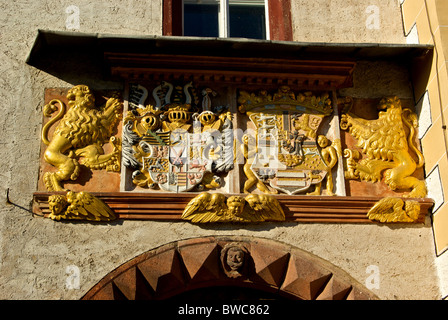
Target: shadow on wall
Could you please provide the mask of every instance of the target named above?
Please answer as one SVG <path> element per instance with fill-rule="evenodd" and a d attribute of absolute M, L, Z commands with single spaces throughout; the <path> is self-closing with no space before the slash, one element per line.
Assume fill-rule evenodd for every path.
<path fill-rule="evenodd" d="M 98 49 L 96 38 L 81 35 L 72 37 L 68 40 L 61 37 L 62 40 L 58 40 L 58 36 L 48 37 L 39 32 L 33 47 L 26 61 L 27 64 L 45 72 L 72 85 L 83 84 L 97 89 L 104 88 L 119 90 L 123 90 L 123 81 L 120 79 L 112 79 L 105 68 L 102 51 Z"/>

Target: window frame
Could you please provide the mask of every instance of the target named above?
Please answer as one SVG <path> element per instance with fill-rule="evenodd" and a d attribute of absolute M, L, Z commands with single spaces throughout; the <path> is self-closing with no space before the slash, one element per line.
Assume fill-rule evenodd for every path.
<path fill-rule="evenodd" d="M 291 17 L 291 5 L 290 0 L 265 0 L 266 31 L 266 40 L 291 41 L 293 40 Z M 166 36 L 183 36 L 183 0 L 163 0 L 163 17 L 162 34 Z M 220 19 L 227 19 L 228 11 L 228 0 L 220 1 L 221 9 Z M 227 27 L 222 32 L 221 29 L 218 37 L 227 38 L 229 28 L 227 23 Z M 225 22 L 219 20 L 219 24 L 226 24 Z"/>
<path fill-rule="evenodd" d="M 229 2 L 232 0 L 213 0 L 213 2 L 219 2 L 218 19 L 218 30 L 219 32 L 218 37 L 223 38 L 230 38 L 230 6 Z M 265 30 L 266 40 L 270 40 L 269 27 L 269 23 L 268 0 L 262 0 L 265 11 Z M 184 7 L 185 0 L 183 0 L 182 10 Z M 182 22 L 182 27 L 184 24 Z"/>

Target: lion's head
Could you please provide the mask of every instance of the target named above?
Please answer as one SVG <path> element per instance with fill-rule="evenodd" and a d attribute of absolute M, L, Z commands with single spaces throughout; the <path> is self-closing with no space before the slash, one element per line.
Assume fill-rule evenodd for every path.
<path fill-rule="evenodd" d="M 401 102 L 399 98 L 395 96 L 393 97 L 388 97 L 381 99 L 377 108 L 379 110 L 385 110 L 395 108 L 400 108 L 401 110 Z"/>
<path fill-rule="evenodd" d="M 94 108 L 95 99 L 94 96 L 87 85 L 77 85 L 70 89 L 67 94 L 67 98 L 69 101 L 68 103 L 69 107 L 73 107 L 77 108 L 86 109 Z"/>

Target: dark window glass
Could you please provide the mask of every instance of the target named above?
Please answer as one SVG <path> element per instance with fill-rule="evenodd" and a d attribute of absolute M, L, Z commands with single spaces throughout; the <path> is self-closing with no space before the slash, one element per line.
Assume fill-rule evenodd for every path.
<path fill-rule="evenodd" d="M 214 37 L 219 37 L 218 22 L 218 15 L 219 5 L 209 4 L 184 4 L 184 35 L 187 36 Z"/>
<path fill-rule="evenodd" d="M 230 37 L 240 37 L 256 39 L 266 39 L 265 12 L 264 6 L 244 5 L 235 5 L 229 4 L 229 19 Z"/>

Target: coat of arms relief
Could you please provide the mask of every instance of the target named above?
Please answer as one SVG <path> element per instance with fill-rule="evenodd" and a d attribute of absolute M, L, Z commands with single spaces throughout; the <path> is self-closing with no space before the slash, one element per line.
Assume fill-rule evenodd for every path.
<path fill-rule="evenodd" d="M 254 91 L 238 90 L 231 110 L 226 94 L 208 87 L 198 87 L 192 82 L 173 82 L 163 81 L 153 86 L 130 83 L 127 108 L 123 111 L 123 102 L 115 95 L 107 98 L 104 106 L 96 106 L 88 86 L 75 86 L 67 92 L 67 105 L 55 98 L 43 108 L 45 115 L 50 116 L 52 112 L 59 111 L 44 127 L 42 138 L 46 147 L 43 160 L 56 169 L 43 173 L 42 179 L 48 191 L 58 193 L 49 197 L 50 217 L 55 220 L 80 219 L 100 221 L 116 219 L 114 212 L 103 202 L 88 192 L 74 192 L 63 186 L 66 181 L 77 181 L 81 169 L 110 171 L 121 174 L 120 191 L 159 193 L 199 193 L 186 206 L 181 218 L 195 223 L 216 222 L 240 222 L 285 221 L 285 213 L 276 195 L 299 196 L 341 196 L 347 180 L 353 179 L 371 183 L 383 183 L 392 190 L 407 189 L 410 197 L 426 197 L 425 182 L 414 175 L 415 170 L 422 167 L 424 160 L 414 141 L 417 115 L 408 108 L 402 108 L 399 98 L 389 98 L 381 101 L 377 120 L 366 120 L 347 110 L 340 116 L 334 93 L 326 92 L 295 91 L 287 86 L 280 86 L 276 89 Z M 420 213 L 418 202 L 397 197 L 386 197 L 371 208 L 368 219 L 384 222 L 414 222 Z M 351 136 L 355 144 L 349 146 L 341 140 L 341 129 Z M 238 182 L 230 189 L 225 182 L 230 180 Z M 110 145 L 111 152 L 106 152 L 106 144 Z"/>
<path fill-rule="evenodd" d="M 319 133 L 320 126 L 326 117 L 331 117 L 333 112 L 332 100 L 327 92 L 317 96 L 307 92 L 296 94 L 287 86 L 282 86 L 273 95 L 263 91 L 257 94 L 241 91 L 238 99 L 240 112 L 246 114 L 252 123 L 254 130 L 254 135 L 246 134 L 243 139 L 242 149 L 246 159 L 244 170 L 247 179 L 244 185 L 244 192 L 250 192 L 253 186 L 263 193 L 284 193 L 290 195 L 300 194 L 317 195 L 335 195 L 332 170 L 341 156 L 341 146 L 338 138 L 331 141 L 324 135 Z"/>
<path fill-rule="evenodd" d="M 184 192 L 193 190 L 197 191 L 220 188 L 223 183 L 223 176 L 234 167 L 233 146 L 233 128 L 232 115 L 224 106 L 212 106 L 212 97 L 218 93 L 209 88 L 197 89 L 191 82 L 184 85 L 174 85 L 168 82 L 163 82 L 151 91 L 156 104 L 143 105 L 149 90 L 139 85 L 131 87 L 131 95 L 132 99 L 127 113 L 124 119 L 123 138 L 123 162 L 126 168 L 132 171 L 132 181 L 134 185 L 144 189 L 160 190 L 168 192 Z"/>

